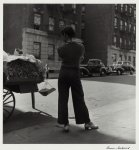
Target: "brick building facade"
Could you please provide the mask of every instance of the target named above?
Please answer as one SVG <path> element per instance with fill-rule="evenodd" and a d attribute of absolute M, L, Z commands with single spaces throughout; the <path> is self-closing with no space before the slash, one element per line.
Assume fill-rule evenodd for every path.
<path fill-rule="evenodd" d="M 109 65 L 116 61 L 121 60 L 130 60 L 135 67 L 136 50 L 135 52 L 136 46 L 136 5 L 134 4 L 87 4 L 82 6 L 82 37 L 84 41 L 86 49 L 86 61 L 90 58 L 97 58 L 102 59 L 102 61 L 106 64 L 104 65 Z"/>

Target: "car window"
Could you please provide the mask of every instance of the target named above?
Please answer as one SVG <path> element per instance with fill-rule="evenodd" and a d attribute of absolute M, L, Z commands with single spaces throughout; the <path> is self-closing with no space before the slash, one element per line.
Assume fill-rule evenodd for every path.
<path fill-rule="evenodd" d="M 131 63 L 129 62 L 126 63 L 129 65 L 131 65 Z"/>
<path fill-rule="evenodd" d="M 122 64 L 122 62 L 118 62 L 118 64 Z"/>
<path fill-rule="evenodd" d="M 94 65 L 94 62 L 93 61 L 89 61 L 88 64 L 89 65 Z"/>
<path fill-rule="evenodd" d="M 89 61 L 89 65 L 90 65 L 94 66 L 98 64 L 98 61 Z"/>

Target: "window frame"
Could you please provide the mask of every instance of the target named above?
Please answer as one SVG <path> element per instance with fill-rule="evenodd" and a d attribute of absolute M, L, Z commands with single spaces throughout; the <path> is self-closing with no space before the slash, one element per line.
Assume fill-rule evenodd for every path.
<path fill-rule="evenodd" d="M 84 14 L 85 14 L 86 10 L 86 9 L 85 5 L 82 5 L 81 9 L 81 13 Z"/>
<path fill-rule="evenodd" d="M 40 59 L 41 56 L 41 42 L 37 42 L 37 41 L 35 41 L 33 42 L 33 51 L 32 51 L 32 54 L 35 56 L 35 58 Z M 36 53 L 35 50 L 37 50 L 37 49 L 35 49 L 34 45 L 35 46 L 35 43 L 36 45 L 39 45 L 39 48 L 38 51 L 40 52 Z M 34 51 L 34 52 L 33 51 Z"/>
<path fill-rule="evenodd" d="M 35 29 L 39 30 L 42 22 L 42 15 L 38 13 L 34 13 L 33 15 L 33 19 L 34 29 Z M 39 24 L 38 22 L 37 24 L 38 20 L 35 19 L 39 19 Z"/>
<path fill-rule="evenodd" d="M 123 20 L 120 20 L 120 30 L 123 30 L 123 26 L 124 22 Z"/>
<path fill-rule="evenodd" d="M 118 18 L 116 16 L 114 19 L 114 28 L 118 28 Z"/>
<path fill-rule="evenodd" d="M 120 8 L 121 12 L 123 12 L 124 6 L 122 3 Z"/>
<path fill-rule="evenodd" d="M 60 29 L 65 27 L 65 21 L 61 19 L 59 21 L 59 26 Z M 63 23 L 63 25 L 60 24 L 61 23 Z"/>
<path fill-rule="evenodd" d="M 55 29 L 55 18 L 51 16 L 49 16 L 48 21 L 49 26 L 48 27 L 49 31 L 54 31 Z M 50 21 L 50 19 L 51 19 L 51 20 Z"/>

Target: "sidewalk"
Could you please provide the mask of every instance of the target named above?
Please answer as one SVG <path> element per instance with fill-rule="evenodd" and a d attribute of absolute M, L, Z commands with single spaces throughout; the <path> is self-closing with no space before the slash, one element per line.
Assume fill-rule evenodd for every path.
<path fill-rule="evenodd" d="M 126 85 L 122 84 L 122 85 L 111 83 L 98 82 L 92 81 L 94 82 L 83 81 L 83 86 L 87 94 L 86 99 L 86 103 L 88 107 L 90 113 L 90 117 L 95 123 L 99 125 L 99 130 L 85 131 L 83 125 L 76 125 L 74 119 L 74 115 L 72 106 L 71 97 L 69 103 L 69 109 L 70 133 L 64 133 L 61 128 L 56 128 L 57 114 L 57 98 L 58 94 L 57 91 L 47 97 L 43 97 L 36 93 L 36 99 L 40 99 L 36 106 L 42 109 L 47 109 L 43 111 L 45 111 L 53 116 L 48 116 L 39 113 L 31 109 L 31 104 L 29 100 L 31 94 L 25 94 L 21 96 L 21 94 L 17 94 L 15 95 L 17 99 L 20 97 L 20 99 L 17 103 L 16 110 L 14 116 L 10 119 L 8 123 L 4 124 L 4 133 L 3 140 L 4 144 L 11 144 L 9 143 L 18 144 L 79 144 L 135 144 L 135 98 L 134 93 L 135 87 L 131 85 Z M 50 78 L 50 82 L 57 90 L 57 80 L 53 79 L 52 81 Z M 117 97 L 116 93 L 120 91 L 122 89 L 123 89 L 122 93 L 119 93 L 120 96 L 117 102 Z M 116 87 L 109 94 L 107 90 L 112 89 L 112 87 Z M 100 91 L 95 90 L 99 87 Z M 93 96 L 91 92 L 91 91 L 93 91 Z M 112 100 L 110 103 L 109 99 Z M 101 87 L 103 90 L 102 92 Z"/>
<path fill-rule="evenodd" d="M 4 134 L 4 143 L 25 144 L 29 143 L 30 144 L 36 143 L 39 144 L 47 144 L 45 143 L 54 144 L 67 144 L 65 143 L 72 144 L 134 144 L 135 142 L 135 138 L 134 136 L 135 132 L 133 128 L 132 130 L 132 123 L 130 119 L 127 119 L 127 121 L 122 121 L 126 116 L 127 115 L 132 115 L 130 114 L 135 112 L 131 112 L 126 108 L 124 109 L 119 111 L 114 112 L 110 115 L 99 116 L 98 119 L 94 119 L 94 121 L 98 124 L 100 129 L 99 130 L 89 131 L 85 131 L 83 127 L 83 125 L 78 126 L 72 121 L 74 120 L 70 120 L 71 127 L 70 128 L 70 132 L 68 133 L 64 133 L 61 128 L 58 128 L 54 125 L 56 125 L 56 118 L 52 118 L 44 116 L 38 113 L 26 113 L 22 115 L 21 114 L 19 119 L 17 116 L 18 122 L 16 121 L 17 128 L 24 119 L 24 124 L 28 123 L 28 126 L 24 127 L 22 125 L 22 128 L 17 130 L 17 129 L 11 132 L 8 132 Z M 118 119 L 117 123 L 115 122 L 115 118 L 119 118 Z M 28 121 L 30 120 L 34 121 L 32 122 Z"/>
<path fill-rule="evenodd" d="M 55 73 L 49 73 L 49 79 L 57 79 L 59 75 L 58 71 L 57 73 L 53 72 Z"/>

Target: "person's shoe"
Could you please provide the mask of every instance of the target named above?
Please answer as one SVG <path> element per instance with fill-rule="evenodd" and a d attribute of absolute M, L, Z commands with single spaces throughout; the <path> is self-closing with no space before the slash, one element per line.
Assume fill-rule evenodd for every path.
<path fill-rule="evenodd" d="M 69 124 L 65 125 L 64 126 L 64 132 L 69 132 Z"/>
<path fill-rule="evenodd" d="M 64 128 L 64 124 L 60 124 L 58 123 L 57 122 L 56 127 L 60 128 Z"/>
<path fill-rule="evenodd" d="M 98 129 L 98 126 L 93 124 L 92 122 L 88 122 L 90 123 L 85 123 L 85 130 L 87 130 Z"/>

